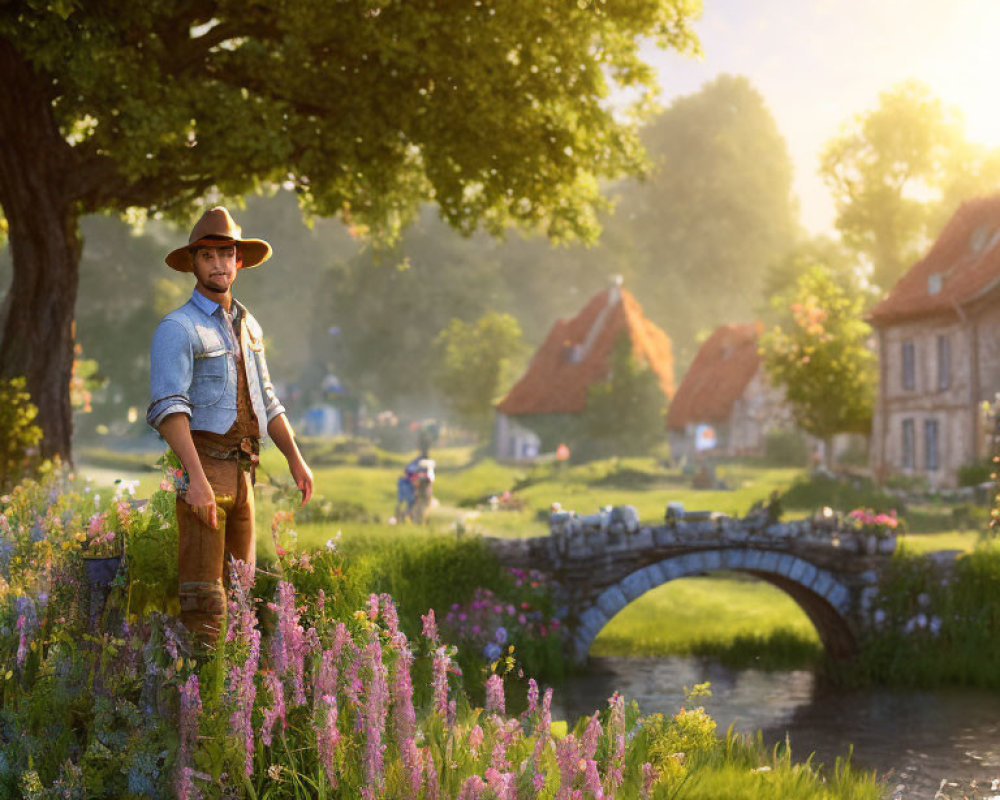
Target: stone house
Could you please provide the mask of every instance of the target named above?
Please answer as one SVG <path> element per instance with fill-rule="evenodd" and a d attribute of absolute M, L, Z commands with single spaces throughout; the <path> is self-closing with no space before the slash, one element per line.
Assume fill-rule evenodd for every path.
<path fill-rule="evenodd" d="M 558 445 L 579 435 L 581 417 L 586 408 L 588 386 L 608 379 L 613 346 L 621 333 L 631 340 L 634 355 L 652 368 L 667 401 L 674 395 L 673 359 L 670 339 L 663 331 L 645 317 L 637 300 L 617 282 L 594 296 L 577 315 L 568 320 L 557 320 L 534 355 L 525 372 L 496 407 L 495 445 L 497 458 L 512 459 L 530 458 L 541 452 L 553 452 Z"/>
<path fill-rule="evenodd" d="M 776 429 L 792 429 L 794 424 L 782 392 L 767 381 L 758 350 L 758 339 L 762 330 L 760 323 L 722 325 L 717 328 L 701 346 L 679 386 L 668 412 L 666 422 L 672 457 L 692 459 L 701 450 L 711 450 L 714 454 L 728 456 L 763 455 L 767 434 Z"/>
<path fill-rule="evenodd" d="M 876 332 L 880 374 L 879 389 L 873 416 L 871 459 L 876 474 L 882 477 L 898 474 L 924 476 L 932 488 L 955 487 L 958 468 L 984 460 L 988 453 L 988 432 L 983 403 L 992 402 L 1000 389 L 1000 195 L 965 202 L 950 220 L 924 258 L 916 262 L 868 317 Z"/>

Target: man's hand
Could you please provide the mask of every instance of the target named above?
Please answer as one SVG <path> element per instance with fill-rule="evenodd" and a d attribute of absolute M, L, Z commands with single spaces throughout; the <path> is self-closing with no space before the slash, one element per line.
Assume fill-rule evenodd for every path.
<path fill-rule="evenodd" d="M 290 472 L 297 487 L 302 492 L 303 498 L 300 505 L 304 506 L 311 498 L 313 487 L 313 474 L 303 458 L 295 442 L 293 432 L 284 412 L 274 417 L 268 424 L 268 433 L 278 448 L 286 458 Z"/>
<path fill-rule="evenodd" d="M 303 506 L 308 502 L 311 497 L 313 489 L 313 475 L 311 470 L 301 457 L 289 461 L 289 469 L 297 487 L 302 493 L 303 498 L 299 506 Z"/>
<path fill-rule="evenodd" d="M 208 481 L 203 475 L 201 481 L 192 479 L 191 484 L 184 496 L 185 501 L 191 506 L 193 511 L 202 522 L 214 529 L 218 529 L 218 520 L 217 507 L 214 493 Z"/>

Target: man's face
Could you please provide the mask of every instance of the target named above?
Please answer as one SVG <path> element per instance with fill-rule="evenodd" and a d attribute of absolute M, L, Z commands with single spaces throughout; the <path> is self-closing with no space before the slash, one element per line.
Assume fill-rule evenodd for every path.
<path fill-rule="evenodd" d="M 235 279 L 237 271 L 241 262 L 241 257 L 236 246 L 231 244 L 217 247 L 199 247 L 193 257 L 194 271 L 198 284 L 209 291 L 223 293 L 229 290 Z"/>

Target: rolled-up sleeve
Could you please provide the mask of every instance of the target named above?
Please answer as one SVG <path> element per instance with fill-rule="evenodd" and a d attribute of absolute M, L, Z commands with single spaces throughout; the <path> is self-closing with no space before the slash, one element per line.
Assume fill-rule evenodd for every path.
<path fill-rule="evenodd" d="M 151 347 L 150 376 L 151 402 L 146 415 L 147 423 L 156 430 L 167 416 L 176 413 L 183 413 L 190 417 L 192 409 L 189 393 L 193 374 L 193 349 L 187 332 L 182 324 L 169 318 L 161 321 L 154 334 Z"/>
<path fill-rule="evenodd" d="M 262 392 L 265 408 L 267 423 L 269 424 L 275 417 L 286 412 L 286 410 L 277 396 L 270 378 L 263 349 L 255 353 L 257 360 Z"/>

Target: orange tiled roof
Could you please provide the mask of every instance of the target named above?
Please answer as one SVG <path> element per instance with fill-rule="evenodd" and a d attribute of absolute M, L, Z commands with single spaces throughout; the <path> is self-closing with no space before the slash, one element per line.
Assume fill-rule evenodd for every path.
<path fill-rule="evenodd" d="M 869 320 L 876 325 L 912 318 L 948 312 L 983 295 L 1000 282 L 1000 194 L 965 202 L 947 224 L 925 257 L 914 264 L 892 289 L 888 295 L 871 310 Z"/>
<path fill-rule="evenodd" d="M 757 346 L 757 340 L 761 329 L 759 323 L 720 325 L 701 346 L 681 383 L 668 411 L 665 425 L 669 429 L 683 430 L 689 423 L 724 420 L 728 418 L 734 402 L 740 397 L 758 369 L 760 362 Z"/>
<path fill-rule="evenodd" d="M 498 411 L 508 415 L 559 413 L 581 413 L 586 409 L 587 389 L 591 384 L 608 379 L 611 351 L 619 333 L 626 330 L 633 344 L 633 352 L 653 369 L 667 398 L 672 397 L 674 389 L 672 348 L 669 337 L 645 317 L 637 301 L 629 292 L 617 286 L 598 293 L 573 319 L 557 321 L 533 357 L 525 373 L 497 405 Z M 577 360 L 573 359 L 574 348 Z"/>

